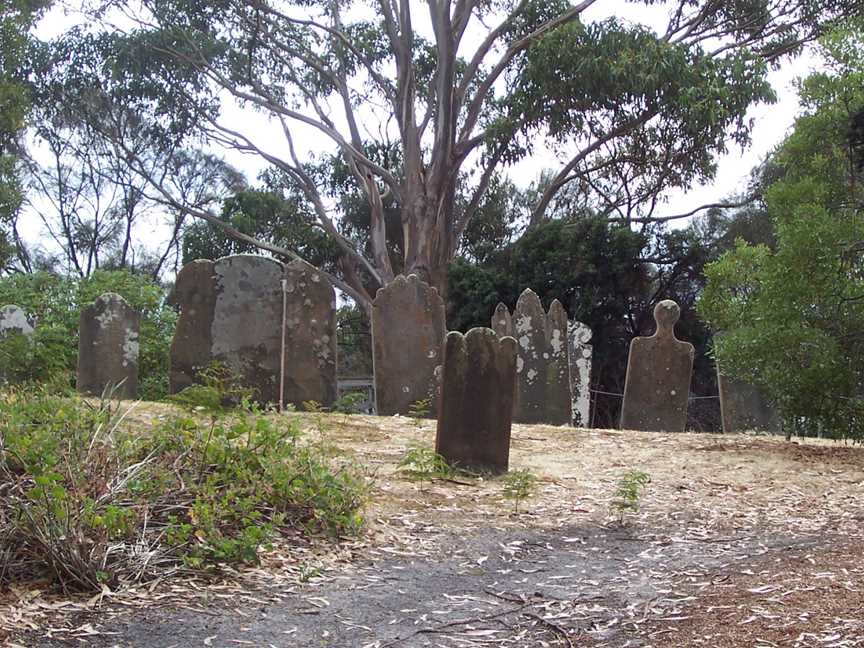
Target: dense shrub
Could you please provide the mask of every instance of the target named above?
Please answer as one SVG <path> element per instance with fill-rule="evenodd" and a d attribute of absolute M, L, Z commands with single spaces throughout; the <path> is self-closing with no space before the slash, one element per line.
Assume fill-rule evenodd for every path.
<path fill-rule="evenodd" d="M 163 575 L 176 569 L 212 569 L 223 563 L 256 563 L 261 548 L 281 535 L 296 530 L 340 535 L 357 533 L 363 524 L 360 512 L 368 492 L 366 477 L 350 465 L 332 466 L 315 446 L 302 442 L 297 425 L 287 418 L 274 419 L 251 408 L 210 416 L 177 415 L 144 431 L 124 421 L 125 413 L 107 401 L 95 406 L 75 397 L 56 396 L 43 389 L 26 391 L 17 389 L 0 397 L 0 512 L 0 586 L 32 576 L 47 576 L 64 589 L 96 590 Z"/>
<path fill-rule="evenodd" d="M 0 305 L 17 304 L 37 323 L 31 345 L 13 334 L 0 342 L 0 375 L 5 375 L 9 381 L 44 380 L 61 372 L 74 372 L 76 367 L 78 326 L 81 308 L 108 291 L 118 293 L 142 313 L 139 366 L 139 395 L 146 400 L 156 400 L 167 394 L 169 351 L 177 315 L 166 303 L 165 289 L 146 276 L 120 271 L 98 271 L 87 278 L 66 278 L 44 272 L 0 278 Z"/>

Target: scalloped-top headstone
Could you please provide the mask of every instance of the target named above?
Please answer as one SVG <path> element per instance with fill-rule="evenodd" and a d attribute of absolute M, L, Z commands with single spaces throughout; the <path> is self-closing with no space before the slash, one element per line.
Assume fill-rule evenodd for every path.
<path fill-rule="evenodd" d="M 539 298 L 532 290 L 526 289 L 519 297 L 512 317 L 504 304 L 499 304 L 492 319 L 492 327 L 499 336 L 513 336 L 518 345 L 516 398 L 514 408 L 514 421 L 520 423 L 543 423 L 555 425 L 569 424 L 571 420 L 571 406 L 569 355 L 567 335 L 568 325 L 566 311 L 557 299 L 552 302 L 548 314 L 543 308 Z"/>
<path fill-rule="evenodd" d="M 378 415 L 407 414 L 415 402 L 427 399 L 433 402 L 429 413 L 434 417 L 436 411 L 436 368 L 442 364 L 442 349 L 446 332 L 446 323 L 444 303 L 437 290 L 413 275 L 406 277 L 400 275 L 392 282 L 379 290 L 373 303 L 372 322 L 372 334 L 376 408 Z"/>
<path fill-rule="evenodd" d="M 242 383 L 254 391 L 254 398 L 263 402 L 277 402 L 279 398 L 283 308 L 283 279 L 285 283 L 285 401 L 300 406 L 305 401 L 315 401 L 328 407 L 336 398 L 335 295 L 331 284 L 324 274 L 298 260 L 286 266 L 275 260 L 255 255 L 234 255 L 214 261 L 198 260 L 187 264 L 178 275 L 172 301 L 180 306 L 180 316 L 171 349 L 171 392 L 175 393 L 196 382 L 198 373 L 215 361 L 221 362 L 240 378 Z"/>
<path fill-rule="evenodd" d="M 288 264 L 285 269 L 286 287 L 286 349 L 285 402 L 300 406 L 307 401 L 314 401 L 328 406 L 336 400 L 337 394 L 336 361 L 336 301 L 334 288 L 326 275 L 304 262 L 297 260 Z"/>
<path fill-rule="evenodd" d="M 436 439 L 436 450 L 449 464 L 471 469 L 500 473 L 508 470 L 517 349 L 516 340 L 511 337 L 499 337 L 493 329 L 473 328 L 464 336 L 458 332 L 448 332 L 445 343 L 441 398 Z"/>
<path fill-rule="evenodd" d="M 686 425 L 688 400 L 694 353 L 694 347 L 689 343 L 678 340 L 674 334 L 674 326 L 680 316 L 680 308 L 673 300 L 663 300 L 654 307 L 654 318 L 657 326 L 655 334 L 649 337 L 636 337 L 631 342 L 629 354 L 621 419 L 621 429 L 669 432 L 683 432 Z"/>
<path fill-rule="evenodd" d="M 16 305 L 5 305 L 0 310 L 0 338 L 9 333 L 17 333 L 29 337 L 34 333 L 34 329 L 23 309 Z"/>
<path fill-rule="evenodd" d="M 106 292 L 93 303 L 82 309 L 79 321 L 79 344 L 77 374 L 77 388 L 80 393 L 95 395 L 110 393 L 121 398 L 135 398 L 137 393 L 140 319 L 140 313 L 125 301 L 121 295 Z"/>
<path fill-rule="evenodd" d="M 592 331 L 588 326 L 578 321 L 569 322 L 568 330 L 571 404 L 572 423 L 574 427 L 585 428 L 589 426 L 590 404 L 590 382 L 592 363 L 593 347 L 589 342 L 592 337 Z"/>

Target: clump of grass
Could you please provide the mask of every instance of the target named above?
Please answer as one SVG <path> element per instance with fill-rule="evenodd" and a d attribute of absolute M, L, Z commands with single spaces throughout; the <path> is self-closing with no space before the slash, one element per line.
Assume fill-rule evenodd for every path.
<path fill-rule="evenodd" d="M 123 424 L 126 414 L 108 399 L 92 405 L 76 397 L 59 397 L 43 391 L 19 389 L 0 394 L 0 527 L 0 586 L 33 576 L 47 577 L 64 590 L 95 590 L 163 576 L 179 569 L 212 570 L 224 564 L 257 563 L 260 550 L 281 536 L 296 531 L 340 536 L 359 533 L 363 524 L 361 512 L 370 491 L 367 476 L 355 466 L 330 462 L 312 445 L 302 443 L 298 425 L 289 419 L 265 417 L 253 404 L 229 411 L 208 392 L 186 395 L 189 413 L 173 417 L 142 432 Z"/>

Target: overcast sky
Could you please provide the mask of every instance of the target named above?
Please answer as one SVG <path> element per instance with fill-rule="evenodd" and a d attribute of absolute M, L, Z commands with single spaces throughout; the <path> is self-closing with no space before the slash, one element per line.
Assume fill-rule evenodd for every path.
<path fill-rule="evenodd" d="M 705 203 L 715 202 L 741 190 L 745 185 L 752 167 L 761 162 L 774 147 L 780 143 L 789 130 L 799 109 L 797 98 L 793 83 L 796 78 L 806 76 L 815 64 L 815 59 L 808 53 L 770 74 L 770 80 L 778 96 L 778 103 L 768 106 L 763 105 L 752 107 L 747 116 L 753 120 L 752 146 L 743 151 L 736 147 L 718 160 L 718 171 L 716 179 L 708 185 L 695 187 L 687 192 L 678 191 L 668 195 L 668 204 L 656 211 L 658 216 L 687 212 Z M 586 20 L 596 20 L 612 15 L 665 30 L 665 22 L 657 24 L 663 14 L 656 9 L 628 3 L 623 0 L 607 0 L 596 3 L 586 15 Z M 508 170 L 509 174 L 519 186 L 525 186 L 536 179 L 541 169 L 556 166 L 554 157 L 540 155 L 524 161 Z M 53 11 L 44 19 L 37 32 L 41 38 L 50 38 L 61 33 L 81 19 L 58 9 Z M 229 162 L 242 169 L 251 182 L 263 167 L 261 158 L 228 152 L 224 155 Z M 226 110 L 226 120 L 248 125 L 251 116 L 236 109 Z M 304 145 L 308 151 L 315 151 L 323 140 L 317 133 L 309 133 Z M 261 137 L 266 141 L 274 126 L 261 123 Z M 39 236 L 39 226 L 34 222 L 24 229 L 32 236 Z M 326 150 L 331 150 L 330 142 L 326 141 Z M 150 236 L 158 236 L 158 227 Z M 678 221 L 677 225 L 684 226 L 686 221 Z M 251 119 L 262 119 L 259 114 Z"/>

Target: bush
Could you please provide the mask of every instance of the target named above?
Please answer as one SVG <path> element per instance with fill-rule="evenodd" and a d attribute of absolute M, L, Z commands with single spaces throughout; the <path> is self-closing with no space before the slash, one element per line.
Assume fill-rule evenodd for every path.
<path fill-rule="evenodd" d="M 166 303 L 166 290 L 146 276 L 122 271 L 98 271 L 87 278 L 65 278 L 45 272 L 0 278 L 0 305 L 16 304 L 36 321 L 36 331 L 29 345 L 11 335 L 0 341 L 0 374 L 15 382 L 28 380 L 43 381 L 64 372 L 71 376 L 76 371 L 79 318 L 81 308 L 108 291 L 118 293 L 142 313 L 140 339 L 139 374 L 139 395 L 146 400 L 157 400 L 167 395 L 170 346 L 176 322 L 176 314 Z"/>
<path fill-rule="evenodd" d="M 93 406 L 75 397 L 56 396 L 44 390 L 26 392 L 18 388 L 1 396 L 0 409 L 0 478 L 5 484 L 0 495 L 0 586 L 32 576 L 46 576 L 65 590 L 94 590 L 152 578 L 180 568 L 206 570 L 228 563 L 256 563 L 261 548 L 292 529 L 338 535 L 358 533 L 362 527 L 361 511 L 368 494 L 367 479 L 351 465 L 334 467 L 313 448 L 301 443 L 299 429 L 292 421 L 270 419 L 252 408 L 204 421 L 191 415 L 177 416 L 143 433 L 122 422 L 125 415 L 108 401 Z"/>

